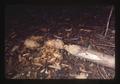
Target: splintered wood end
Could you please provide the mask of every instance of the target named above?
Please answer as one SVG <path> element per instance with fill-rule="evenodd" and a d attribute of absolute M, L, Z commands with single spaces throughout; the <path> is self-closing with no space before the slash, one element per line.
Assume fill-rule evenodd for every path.
<path fill-rule="evenodd" d="M 47 40 L 49 41 L 45 42 L 45 46 L 46 45 L 50 47 L 58 48 L 59 49 L 63 49 L 64 48 L 64 44 L 62 40 L 56 39 L 52 39 L 54 40 Z"/>

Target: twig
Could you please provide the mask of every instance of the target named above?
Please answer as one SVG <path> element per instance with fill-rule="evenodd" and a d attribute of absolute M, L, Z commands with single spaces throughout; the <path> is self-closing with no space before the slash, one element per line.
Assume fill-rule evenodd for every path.
<path fill-rule="evenodd" d="M 109 79 L 109 76 L 108 76 L 106 71 L 102 66 L 101 69 L 104 73 L 107 79 Z"/>
<path fill-rule="evenodd" d="M 95 45 L 98 46 L 104 46 L 108 47 L 106 46 L 111 47 L 115 47 L 115 45 L 111 45 L 99 44 Z"/>
<path fill-rule="evenodd" d="M 106 37 L 108 31 L 110 19 L 113 11 L 113 7 L 112 7 L 110 12 L 109 15 L 106 27 L 106 31 L 105 32 L 104 37 Z"/>
<path fill-rule="evenodd" d="M 103 79 L 107 79 L 106 78 L 101 71 L 100 67 L 98 67 L 100 65 L 97 65 L 98 73 L 102 76 Z"/>
<path fill-rule="evenodd" d="M 55 35 L 53 35 L 54 37 L 58 39 L 62 39 L 62 37 Z"/>

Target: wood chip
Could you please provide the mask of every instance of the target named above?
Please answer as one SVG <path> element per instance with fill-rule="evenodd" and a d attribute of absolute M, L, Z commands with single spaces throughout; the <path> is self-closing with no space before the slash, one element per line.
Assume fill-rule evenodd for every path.
<path fill-rule="evenodd" d="M 53 56 L 54 54 L 55 58 L 58 58 L 63 57 L 61 55 L 57 53 L 53 53 Z"/>
<path fill-rule="evenodd" d="M 12 39 L 16 37 L 18 35 L 14 34 L 15 35 L 11 36 Z"/>
<path fill-rule="evenodd" d="M 84 69 L 80 67 L 80 71 L 85 73 L 88 72 Z"/>
<path fill-rule="evenodd" d="M 42 64 L 40 63 L 32 63 L 37 66 L 42 66 Z"/>
<path fill-rule="evenodd" d="M 72 31 L 72 28 L 68 28 L 70 29 L 65 29 L 65 31 Z"/>
<path fill-rule="evenodd" d="M 95 65 L 92 63 L 88 66 L 93 67 Z"/>
<path fill-rule="evenodd" d="M 58 48 L 59 49 L 63 49 L 64 45 L 63 41 L 58 39 L 54 39 L 52 40 L 47 40 L 49 41 L 45 42 L 45 46 L 46 45 L 50 47 Z"/>
<path fill-rule="evenodd" d="M 84 73 L 80 73 L 80 75 L 78 75 L 70 74 L 70 76 L 74 77 L 76 79 L 87 79 L 88 75 L 89 74 Z"/>
<path fill-rule="evenodd" d="M 45 70 L 45 74 L 48 74 L 48 70 Z"/>
<path fill-rule="evenodd" d="M 18 55 L 19 62 L 23 61 L 22 60 L 22 59 L 21 55 Z"/>
<path fill-rule="evenodd" d="M 73 68 L 69 65 L 65 64 L 61 64 L 62 67 L 69 67 L 67 68 L 71 69 Z"/>
<path fill-rule="evenodd" d="M 61 70 L 61 67 L 59 63 L 55 63 L 54 65 L 50 65 L 47 67 L 53 68 L 57 70 Z"/>
<path fill-rule="evenodd" d="M 42 73 L 46 70 L 44 69 L 43 69 L 39 72 Z"/>
<path fill-rule="evenodd" d="M 55 61 L 56 59 L 57 58 L 53 58 L 51 59 L 47 62 L 51 62 L 50 63 Z"/>
<path fill-rule="evenodd" d="M 31 36 L 30 39 L 34 41 L 38 41 L 42 39 L 44 37 L 42 36 Z"/>
<path fill-rule="evenodd" d="M 23 56 L 27 56 L 31 54 L 30 53 L 27 53 L 23 54 Z"/>
<path fill-rule="evenodd" d="M 115 30 L 112 30 L 111 33 L 115 34 Z"/>
<path fill-rule="evenodd" d="M 82 31 L 90 33 L 92 30 L 86 29 L 80 29 L 80 31 Z"/>
<path fill-rule="evenodd" d="M 12 48 L 11 52 L 17 51 L 16 50 L 20 47 L 16 45 Z"/>
<path fill-rule="evenodd" d="M 40 61 L 41 57 L 37 57 L 35 58 L 34 58 L 33 62 L 36 63 L 38 63 Z"/>
<path fill-rule="evenodd" d="M 39 44 L 35 41 L 28 39 L 26 39 L 24 43 L 25 47 L 31 49 L 36 48 L 40 46 L 40 44 Z"/>
<path fill-rule="evenodd" d="M 10 79 L 18 79 L 21 75 L 22 74 L 18 74 L 13 77 Z"/>
<path fill-rule="evenodd" d="M 28 71 L 27 75 L 25 76 L 30 77 L 31 71 Z"/>
<path fill-rule="evenodd" d="M 79 46 L 75 45 L 66 45 L 64 46 L 65 50 L 66 50 L 74 55 L 75 54 L 79 53 L 81 50 L 81 48 Z"/>
<path fill-rule="evenodd" d="M 58 39 L 62 39 L 62 37 L 55 35 L 53 36 Z"/>

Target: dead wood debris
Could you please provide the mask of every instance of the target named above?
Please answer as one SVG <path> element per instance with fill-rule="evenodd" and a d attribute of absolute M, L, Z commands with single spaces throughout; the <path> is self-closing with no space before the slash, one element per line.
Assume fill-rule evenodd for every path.
<path fill-rule="evenodd" d="M 8 55 L 9 56 L 14 59 L 12 60 L 16 65 L 17 66 L 13 65 L 9 62 L 9 67 L 6 67 L 8 70 L 6 73 L 7 78 L 14 79 L 58 79 L 56 78 L 63 79 L 98 79 L 96 78 L 109 79 L 114 78 L 114 73 L 108 70 L 107 72 L 104 66 L 102 69 L 99 65 L 98 68 L 97 65 L 76 57 L 70 56 L 72 55 L 68 53 L 64 50 L 63 49 L 65 48 L 72 52 L 72 53 L 76 53 L 79 51 L 75 51 L 76 46 L 70 46 L 73 47 L 69 49 L 67 45 L 76 44 L 84 46 L 85 45 L 88 43 L 89 43 L 88 35 L 82 35 L 84 32 L 84 34 L 88 33 L 93 34 L 93 31 L 89 29 L 87 29 L 81 28 L 79 32 L 81 34 L 76 35 L 75 29 L 71 27 L 66 29 L 65 30 L 64 28 L 62 32 L 58 31 L 57 33 L 59 34 L 53 34 L 54 37 L 58 39 L 54 39 L 48 38 L 51 36 L 44 36 L 36 35 L 29 36 L 29 37 L 25 39 L 24 44 L 11 46 L 11 43 L 9 46 L 7 45 L 8 48 L 6 50 L 7 53 L 6 60 Z M 108 49 L 107 52 L 108 53 L 110 52 L 108 48 L 109 47 L 111 47 L 111 50 L 114 50 L 114 44 L 111 40 L 114 40 L 114 33 L 116 33 L 112 30 L 109 30 L 108 33 L 108 37 L 109 35 L 113 36 L 113 39 L 112 38 L 109 40 L 100 36 L 103 34 L 97 35 L 95 33 L 95 38 L 92 37 L 92 41 L 91 45 L 95 45 L 91 47 L 97 46 L 97 48 L 102 47 L 103 50 Z M 41 31 L 46 32 L 50 30 L 48 28 L 47 30 L 43 28 Z M 13 70 L 17 70 L 15 74 Z M 13 38 L 15 38 L 13 32 Z M 9 70 L 9 68 L 11 65 L 11 69 Z M 43 42 L 41 45 L 41 41 Z M 13 42 L 9 41 L 10 42 L 12 43 Z M 107 47 L 107 48 L 105 47 L 106 45 Z M 62 51 L 62 52 L 59 51 L 63 50 Z M 96 69 L 97 66 L 98 69 Z M 12 74 L 12 75 L 10 74 L 11 72 Z M 74 35 L 75 32 L 75 37 Z M 62 41 L 60 40 L 63 39 Z M 69 40 L 72 39 L 74 40 Z"/>
<path fill-rule="evenodd" d="M 43 37 L 35 36 L 31 36 L 31 37 L 25 40 L 23 49 L 21 55 L 19 53 L 18 58 L 19 61 L 17 62 L 22 63 L 20 64 L 25 66 L 23 67 L 32 66 L 35 68 L 31 71 L 32 70 L 27 71 L 27 73 L 21 73 L 25 75 L 17 74 L 12 77 L 12 79 L 17 79 L 21 78 L 21 79 L 23 78 L 24 79 L 26 74 L 26 78 L 30 79 L 35 78 L 35 79 L 40 78 L 39 73 L 40 71 L 40 75 L 46 74 L 43 76 L 41 76 L 41 79 L 50 79 L 54 78 L 53 74 L 55 74 L 57 75 L 55 76 L 59 76 L 59 74 L 56 74 L 59 71 L 60 71 L 64 69 L 66 72 L 66 70 L 70 70 L 70 71 L 76 68 L 73 68 L 76 66 L 72 65 L 71 67 L 71 64 L 61 63 L 62 62 L 65 55 L 61 53 L 60 54 L 60 49 L 66 48 L 67 51 L 67 45 L 65 45 L 62 41 L 58 39 L 54 40 L 50 40 L 46 41 L 42 47 L 40 47 L 39 41 L 42 40 Z M 68 71 L 69 77 L 67 78 L 84 79 L 89 79 L 89 77 L 91 73 L 95 73 L 95 70 L 94 72 L 92 71 L 88 71 L 80 67 L 79 66 L 80 70 L 80 73 L 79 74 L 75 74 L 71 73 Z M 102 73 L 100 69 L 98 73 L 103 77 L 101 78 L 105 79 L 108 78 L 109 80 L 109 78 L 106 71 L 104 70 L 102 70 Z M 29 49 L 31 49 L 31 51 L 33 51 L 37 48 L 39 52 L 38 53 L 37 52 L 35 57 L 33 57 L 30 55 L 35 53 L 33 52 L 34 53 L 29 52 L 25 52 Z M 10 51 L 12 52 L 20 50 L 18 46 L 14 46 L 12 50 Z M 71 48 L 70 51 L 76 53 L 78 52 L 74 51 L 74 48 Z M 31 75 L 33 72 L 33 70 L 37 70 L 36 71 L 33 77 Z M 72 58 L 70 57 L 72 56 L 68 56 L 67 60 L 68 59 Z M 90 65 L 90 67 L 94 67 L 94 63 L 93 65 Z M 64 53 L 66 51 L 62 52 Z M 105 75 L 106 74 L 106 76 L 102 76 Z M 73 63 L 75 62 L 74 60 Z M 65 77 L 67 76 L 62 76 Z M 71 54 L 67 54 L 69 55 Z M 39 48 L 41 49 L 38 49 Z M 72 64 L 72 61 L 71 62 Z"/>

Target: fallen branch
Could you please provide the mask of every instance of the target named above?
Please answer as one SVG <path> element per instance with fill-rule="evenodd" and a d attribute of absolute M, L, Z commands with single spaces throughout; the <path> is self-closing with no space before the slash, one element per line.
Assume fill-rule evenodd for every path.
<path fill-rule="evenodd" d="M 110 19 L 113 11 L 113 6 L 110 11 L 107 23 L 106 27 L 106 31 L 105 32 L 104 37 L 106 37 L 108 31 Z"/>
<path fill-rule="evenodd" d="M 111 45 L 99 44 L 95 45 L 98 46 L 102 46 L 111 47 L 115 47 L 115 45 Z"/>

